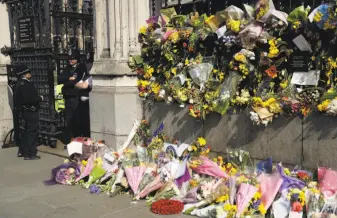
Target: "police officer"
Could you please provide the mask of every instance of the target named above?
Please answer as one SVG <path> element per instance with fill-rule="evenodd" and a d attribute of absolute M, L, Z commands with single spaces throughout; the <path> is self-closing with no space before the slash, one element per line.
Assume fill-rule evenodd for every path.
<path fill-rule="evenodd" d="M 39 116 L 38 111 L 40 102 L 43 101 L 43 97 L 38 95 L 38 91 L 31 81 L 31 77 L 32 77 L 30 69 L 23 65 L 21 65 L 16 68 L 16 72 L 19 79 L 15 87 L 14 98 L 15 103 L 14 103 L 18 110 L 22 112 L 22 117 L 25 124 L 25 128 L 22 140 L 19 146 L 18 157 L 24 157 L 25 160 L 35 160 L 40 159 L 40 156 L 37 156 L 37 142 L 39 126 Z"/>
<path fill-rule="evenodd" d="M 64 133 L 65 135 L 61 141 L 65 144 L 69 144 L 72 137 L 90 137 L 90 131 L 88 131 L 89 119 L 89 103 L 88 101 L 89 93 L 91 90 L 91 86 L 85 88 L 81 88 L 78 84 L 83 83 L 88 76 L 87 68 L 85 63 L 80 63 L 80 52 L 74 48 L 69 55 L 69 64 L 58 77 L 58 83 L 63 84 L 62 93 L 65 100 L 65 106 L 66 128 Z"/>

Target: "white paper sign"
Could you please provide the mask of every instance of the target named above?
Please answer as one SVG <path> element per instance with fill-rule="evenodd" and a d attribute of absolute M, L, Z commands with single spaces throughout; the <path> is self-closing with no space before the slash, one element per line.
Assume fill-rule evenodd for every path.
<path fill-rule="evenodd" d="M 291 80 L 291 84 L 300 85 L 310 85 L 317 86 L 320 76 L 320 71 L 312 70 L 308 72 L 294 72 Z"/>
<path fill-rule="evenodd" d="M 297 36 L 294 40 L 293 38 L 293 41 L 295 44 L 300 50 L 301 51 L 308 51 L 312 52 L 311 48 L 309 44 L 306 39 L 305 39 L 303 35 L 301 35 Z"/>
<path fill-rule="evenodd" d="M 82 148 L 83 144 L 80 142 L 76 142 L 74 141 L 72 142 L 67 145 L 68 155 L 71 156 L 71 155 L 76 153 L 77 154 L 82 154 Z"/>

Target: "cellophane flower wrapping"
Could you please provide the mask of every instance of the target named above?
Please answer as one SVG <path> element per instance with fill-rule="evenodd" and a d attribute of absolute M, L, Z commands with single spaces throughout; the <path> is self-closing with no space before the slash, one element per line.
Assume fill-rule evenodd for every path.
<path fill-rule="evenodd" d="M 84 169 L 81 173 L 81 174 L 76 180 L 77 182 L 86 177 L 89 176 L 89 175 L 94 167 L 94 155 L 91 155 L 87 161 L 87 163 Z"/>
<path fill-rule="evenodd" d="M 319 185 L 320 189 L 323 194 L 325 198 L 329 198 L 337 193 L 337 172 L 333 170 L 322 167 L 318 168 L 318 177 Z"/>
<path fill-rule="evenodd" d="M 262 198 L 262 203 L 267 211 L 272 204 L 283 182 L 283 179 L 278 171 L 273 172 L 275 173 L 269 174 L 263 173 L 258 177 L 258 181 L 260 184 L 260 190 L 262 195 L 261 200 Z"/>
<path fill-rule="evenodd" d="M 90 185 L 94 183 L 104 176 L 106 172 L 103 167 L 99 166 L 95 166 L 92 170 L 89 175 L 89 179 L 88 180 L 85 184 L 84 187 L 88 189 L 90 186 Z"/>
<path fill-rule="evenodd" d="M 136 198 L 139 199 L 146 197 L 146 196 L 152 192 L 157 190 L 163 187 L 166 183 L 162 182 L 160 175 L 157 175 L 151 183 L 150 183 L 138 194 Z"/>
<path fill-rule="evenodd" d="M 234 203 L 236 195 L 237 190 L 236 183 L 236 176 L 231 176 L 229 179 L 229 201 L 231 205 L 234 205 Z"/>
<path fill-rule="evenodd" d="M 182 185 L 186 182 L 187 182 L 192 178 L 190 174 L 189 169 L 188 167 L 185 167 L 185 172 L 181 177 L 176 179 L 175 182 L 175 183 L 179 188 L 183 186 Z"/>
<path fill-rule="evenodd" d="M 125 169 L 125 172 L 129 185 L 134 193 L 137 194 L 138 188 L 144 173 L 146 169 L 146 167 L 144 166 L 138 166 L 134 167 L 129 167 Z"/>
<path fill-rule="evenodd" d="M 230 106 L 230 103 L 233 97 L 237 91 L 238 86 L 241 80 L 241 76 L 236 72 L 232 71 L 229 75 L 225 80 L 223 84 L 220 87 L 221 91 L 220 91 L 218 99 L 213 102 L 213 110 L 218 113 L 222 115 L 226 113 Z"/>
<path fill-rule="evenodd" d="M 52 169 L 51 174 L 51 179 L 43 182 L 46 185 L 53 185 L 58 184 L 71 185 L 75 184 L 76 177 L 77 178 L 80 174 L 80 169 L 78 165 L 76 163 L 72 162 L 70 163 L 66 163 Z"/>
<path fill-rule="evenodd" d="M 218 178 L 227 178 L 229 177 L 226 173 L 221 170 L 219 166 L 208 158 L 206 157 L 201 157 L 195 158 L 192 159 L 192 162 L 196 162 L 196 164 L 192 163 L 191 166 L 192 170 L 199 174 L 203 174 L 211 176 Z"/>
<path fill-rule="evenodd" d="M 155 196 L 147 201 L 147 203 L 151 205 L 154 202 L 163 199 L 170 199 L 174 197 L 178 197 L 180 196 L 180 192 L 178 187 L 172 182 L 171 181 L 167 183 L 161 188 L 156 192 Z"/>
<path fill-rule="evenodd" d="M 211 213 L 216 207 L 216 205 L 210 205 L 200 209 L 196 209 L 191 212 L 191 215 L 196 216 L 202 218 L 207 218 L 211 217 Z"/>
<path fill-rule="evenodd" d="M 236 197 L 237 212 L 237 216 L 240 216 L 248 206 L 250 201 L 258 190 L 256 187 L 250 184 L 244 183 L 242 183 L 239 188 Z"/>
<path fill-rule="evenodd" d="M 152 181 L 154 180 L 157 175 L 157 165 L 153 163 L 146 165 L 146 169 L 140 182 L 138 191 L 140 192 L 141 191 Z"/>
<path fill-rule="evenodd" d="M 183 197 L 182 202 L 183 200 L 183 203 L 187 204 L 196 203 L 198 200 L 197 196 L 198 196 L 197 190 L 198 192 L 198 187 L 195 187 L 193 188 L 187 192 L 187 194 Z"/>
<path fill-rule="evenodd" d="M 281 192 L 285 190 L 288 190 L 292 188 L 296 188 L 301 190 L 302 189 L 305 187 L 305 182 L 302 181 L 292 177 L 288 176 L 284 173 L 284 171 L 283 167 L 279 164 L 277 166 L 277 170 L 278 170 L 283 179 L 283 182 L 281 186 L 279 191 Z"/>
<path fill-rule="evenodd" d="M 203 90 L 208 79 L 213 68 L 213 65 L 209 63 L 200 63 L 202 64 L 198 64 L 190 66 L 188 70 L 189 74 L 192 79 L 200 88 L 200 90 Z"/>

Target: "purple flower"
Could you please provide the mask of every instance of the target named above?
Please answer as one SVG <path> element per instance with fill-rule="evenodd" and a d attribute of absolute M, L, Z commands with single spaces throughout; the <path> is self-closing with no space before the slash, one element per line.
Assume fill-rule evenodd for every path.
<path fill-rule="evenodd" d="M 258 208 L 261 203 L 261 199 L 260 199 L 255 202 L 254 203 L 252 207 L 254 208 L 252 209 L 258 209 Z"/>
<path fill-rule="evenodd" d="M 293 201 L 297 201 L 299 197 L 299 194 L 295 194 L 291 196 L 291 197 Z"/>
<path fill-rule="evenodd" d="M 98 187 L 94 184 L 93 184 L 91 185 L 90 186 L 90 193 L 95 194 L 99 194 L 100 192 L 100 188 Z"/>

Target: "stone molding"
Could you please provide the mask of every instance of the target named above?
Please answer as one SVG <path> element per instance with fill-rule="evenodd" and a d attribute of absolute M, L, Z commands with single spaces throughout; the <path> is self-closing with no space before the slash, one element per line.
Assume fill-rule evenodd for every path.
<path fill-rule="evenodd" d="M 95 36 L 95 58 L 98 62 L 103 61 L 106 59 L 112 60 L 116 62 L 123 61 L 127 61 L 130 54 L 136 54 L 140 52 L 140 46 L 137 40 L 139 27 L 144 24 L 150 13 L 149 0 L 94 0 L 95 14 L 94 12 Z"/>

